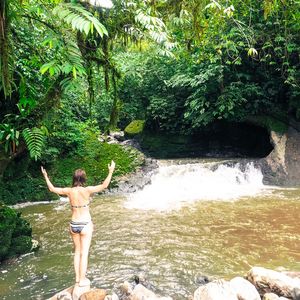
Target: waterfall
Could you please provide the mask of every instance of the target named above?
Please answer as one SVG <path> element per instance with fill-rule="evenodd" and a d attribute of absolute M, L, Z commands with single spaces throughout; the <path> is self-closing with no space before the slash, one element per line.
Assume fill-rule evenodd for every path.
<path fill-rule="evenodd" d="M 152 176 L 150 184 L 146 186 L 141 190 L 127 196 L 127 200 L 124 207 L 131 209 L 140 209 L 147 210 L 152 209 L 162 211 L 178 209 L 185 205 L 196 201 L 223 200 L 234 200 L 243 197 L 255 196 L 261 192 L 265 187 L 263 184 L 263 176 L 260 169 L 256 168 L 252 163 L 248 163 L 242 167 L 241 163 L 215 162 L 200 162 L 179 164 L 163 161 L 159 163 L 158 172 Z"/>

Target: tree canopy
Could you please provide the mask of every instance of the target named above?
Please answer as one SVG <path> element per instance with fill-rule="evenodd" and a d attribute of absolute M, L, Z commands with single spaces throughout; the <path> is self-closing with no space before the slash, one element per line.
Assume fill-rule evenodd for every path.
<path fill-rule="evenodd" d="M 300 119 L 300 81 L 299 57 L 300 41 L 300 1 L 274 0 L 255 1 L 195 0 L 162 0 L 66 1 L 52 0 L 34 1 L 0 0 L 0 147 L 2 160 L 12 160 L 27 149 L 33 159 L 38 160 L 51 148 L 64 148 L 68 151 L 68 141 L 74 140 L 73 133 L 80 124 L 91 124 L 103 132 L 118 128 L 122 129 L 134 119 L 144 119 L 148 129 L 169 132 L 191 133 L 217 120 L 242 121 L 255 119 L 265 123 L 272 118 L 288 124 L 290 119 Z M 5 169 L 4 162 L 0 174 Z"/>

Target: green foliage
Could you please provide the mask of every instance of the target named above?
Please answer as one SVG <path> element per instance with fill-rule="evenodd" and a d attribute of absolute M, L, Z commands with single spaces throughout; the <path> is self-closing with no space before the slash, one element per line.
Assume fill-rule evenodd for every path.
<path fill-rule="evenodd" d="M 71 186 L 72 176 L 73 172 L 78 168 L 82 168 L 86 170 L 88 177 L 88 184 L 97 184 L 106 178 L 108 170 L 107 166 L 113 158 L 117 165 L 112 184 L 115 185 L 114 178 L 117 176 L 132 172 L 145 161 L 142 154 L 136 150 L 130 147 L 126 148 L 123 146 L 98 141 L 100 132 L 95 123 L 80 123 L 74 124 L 62 118 L 60 124 L 56 123 L 56 130 L 47 138 L 46 151 L 42 158 L 42 163 L 46 168 L 53 182 L 57 186 Z M 38 201 L 58 199 L 57 195 L 49 192 L 40 170 L 40 166 L 41 162 L 34 162 L 27 157 L 23 157 L 10 162 L 0 183 L 0 199 L 7 204 L 14 204 L 27 201 Z M 66 128 L 66 122 L 70 127 Z"/>
<path fill-rule="evenodd" d="M 98 34 L 102 37 L 109 34 L 103 24 L 100 23 L 98 19 L 93 16 L 93 14 L 88 11 L 83 7 L 79 4 L 71 3 L 62 3 L 55 7 L 53 11 L 54 15 L 56 15 L 62 20 L 68 24 L 72 26 L 73 29 L 78 31 L 83 32 L 87 35 L 94 32 L 94 27 Z"/>
<path fill-rule="evenodd" d="M 0 238 L 1 242 L 0 249 L 0 261 L 16 255 L 24 254 L 30 251 L 32 246 L 31 235 L 32 230 L 28 222 L 22 218 L 20 213 L 18 213 L 14 210 L 4 205 L 0 201 Z"/>
<path fill-rule="evenodd" d="M 7 123 L 2 123 L 4 124 L 0 124 L 0 142 L 4 143 L 4 148 L 7 153 L 14 153 L 16 150 L 16 148 L 19 144 L 19 139 L 20 133 L 17 129 L 12 127 L 12 125 Z"/>
<path fill-rule="evenodd" d="M 43 148 L 45 144 L 45 138 L 44 134 L 42 130 L 36 127 L 32 128 L 33 129 L 25 128 L 22 132 L 23 136 L 29 151 L 30 157 L 35 159 L 36 160 L 41 157 Z"/>
<path fill-rule="evenodd" d="M 145 122 L 144 120 L 134 120 L 129 124 L 128 124 L 124 130 L 125 134 L 131 137 L 138 135 L 142 133 L 144 128 Z"/>

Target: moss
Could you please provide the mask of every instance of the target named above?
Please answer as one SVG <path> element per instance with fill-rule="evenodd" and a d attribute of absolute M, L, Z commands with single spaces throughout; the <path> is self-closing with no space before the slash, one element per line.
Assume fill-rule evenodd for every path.
<path fill-rule="evenodd" d="M 285 133 L 288 129 L 288 122 L 285 122 L 273 117 L 269 116 L 255 116 L 251 117 L 248 117 L 250 118 L 246 119 L 252 123 L 256 124 L 265 128 L 270 132 L 273 131 L 281 134 Z M 282 118 L 283 120 L 285 119 L 283 118 Z"/>
<path fill-rule="evenodd" d="M 31 238 L 32 230 L 30 224 L 25 220 L 21 217 L 21 213 L 18 213 L 13 209 L 0 203 L 0 238 L 1 242 L 0 247 L 0 261 L 16 255 L 24 254 L 30 251 L 32 246 L 32 236 Z"/>
<path fill-rule="evenodd" d="M 134 120 L 129 124 L 128 124 L 124 131 L 127 136 L 132 137 L 141 134 L 143 132 L 145 124 L 145 121 L 143 120 Z"/>

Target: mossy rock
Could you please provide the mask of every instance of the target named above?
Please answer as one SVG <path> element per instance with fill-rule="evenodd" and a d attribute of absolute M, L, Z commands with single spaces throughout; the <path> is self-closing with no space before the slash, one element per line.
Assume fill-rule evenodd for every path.
<path fill-rule="evenodd" d="M 0 204 L 0 238 L 1 242 L 0 247 L 0 261 L 18 255 L 27 253 L 31 251 L 32 245 L 32 239 L 31 235 L 32 231 L 30 224 L 25 220 L 21 217 L 21 213 L 16 212 L 15 210 L 1 203 Z"/>
<path fill-rule="evenodd" d="M 32 238 L 29 236 L 19 236 L 17 237 L 12 239 L 10 251 L 10 256 L 17 255 L 19 255 L 30 252 L 32 248 Z"/>
<path fill-rule="evenodd" d="M 129 137 L 133 137 L 142 133 L 144 129 L 145 123 L 145 121 L 143 120 L 134 120 L 129 124 L 128 124 L 124 131 L 127 136 Z"/>

